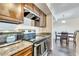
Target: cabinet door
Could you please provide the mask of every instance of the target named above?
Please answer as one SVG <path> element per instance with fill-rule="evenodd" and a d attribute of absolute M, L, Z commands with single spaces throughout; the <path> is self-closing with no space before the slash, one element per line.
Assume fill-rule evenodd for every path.
<path fill-rule="evenodd" d="M 16 18 L 22 23 L 23 23 L 24 13 L 24 5 L 23 4 L 16 4 L 15 7 L 17 5 L 16 10 Z"/>
<path fill-rule="evenodd" d="M 40 16 L 40 25 L 42 28 L 43 22 L 43 13 L 41 11 Z"/>
<path fill-rule="evenodd" d="M 13 13 L 9 13 L 11 14 L 13 18 L 17 19 L 19 23 L 20 22 L 23 23 L 23 16 L 24 10 L 23 12 L 24 8 L 23 10 L 23 4 L 21 4 L 17 3 L 19 4 L 14 4 L 15 10 L 11 12 Z M 14 16 L 15 14 L 15 18 Z"/>
<path fill-rule="evenodd" d="M 39 13 L 39 8 L 37 8 L 34 4 L 34 11 L 38 16 L 40 12 Z"/>
<path fill-rule="evenodd" d="M 8 22 L 13 23 L 22 23 L 23 21 L 23 9 L 22 4 L 16 3 L 4 3 L 0 4 L 0 21 Z"/>
<path fill-rule="evenodd" d="M 45 15 L 41 10 L 40 15 L 40 27 L 45 27 L 46 25 L 46 16 Z"/>
<path fill-rule="evenodd" d="M 32 3 L 27 3 L 26 2 L 25 7 L 38 15 L 39 15 L 39 8 L 38 8 Z"/>
<path fill-rule="evenodd" d="M 45 27 L 46 25 L 46 16 L 43 12 L 43 25 L 41 26 Z"/>
<path fill-rule="evenodd" d="M 39 21 L 35 21 L 35 26 L 38 27 L 40 26 L 40 19 Z"/>
<path fill-rule="evenodd" d="M 32 11 L 34 10 L 34 7 L 32 3 L 26 3 L 25 6 L 26 8 Z"/>
<path fill-rule="evenodd" d="M 31 26 L 35 26 L 35 20 L 31 20 Z"/>

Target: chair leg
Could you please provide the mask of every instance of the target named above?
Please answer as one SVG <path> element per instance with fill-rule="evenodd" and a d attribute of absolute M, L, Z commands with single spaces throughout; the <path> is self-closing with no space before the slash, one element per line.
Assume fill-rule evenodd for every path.
<path fill-rule="evenodd" d="M 55 40 L 56 43 L 57 39 L 57 35 L 54 37 L 56 37 Z"/>
<path fill-rule="evenodd" d="M 63 43 L 62 40 L 63 39 L 60 39 L 60 43 L 61 47 Z"/>
<path fill-rule="evenodd" d="M 66 45 L 69 46 L 69 41 L 70 40 L 66 39 Z"/>
<path fill-rule="evenodd" d="M 57 40 L 58 39 L 55 39 L 55 44 Z"/>
<path fill-rule="evenodd" d="M 76 41 L 73 41 L 74 44 L 72 45 L 76 47 Z"/>

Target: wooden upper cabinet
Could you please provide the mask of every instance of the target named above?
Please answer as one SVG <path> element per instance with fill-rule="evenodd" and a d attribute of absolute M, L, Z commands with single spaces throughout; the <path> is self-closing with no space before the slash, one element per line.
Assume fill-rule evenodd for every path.
<path fill-rule="evenodd" d="M 43 12 L 43 27 L 46 27 L 46 16 Z"/>
<path fill-rule="evenodd" d="M 40 17 L 40 20 L 38 21 L 35 20 L 34 25 L 38 27 L 45 27 L 46 25 L 46 16 L 35 4 L 31 3 L 25 3 L 25 7 L 30 10 L 36 14 Z"/>
<path fill-rule="evenodd" d="M 34 5 L 34 11 L 39 17 L 40 13 L 40 9 L 38 8 Z"/>
<path fill-rule="evenodd" d="M 40 25 L 42 28 L 43 24 L 43 14 L 44 13 L 40 12 Z"/>
<path fill-rule="evenodd" d="M 40 12 L 40 27 L 45 27 L 46 25 L 46 16 L 41 10 Z"/>
<path fill-rule="evenodd" d="M 25 7 L 38 15 L 39 15 L 39 8 L 38 8 L 32 3 L 25 3 Z"/>
<path fill-rule="evenodd" d="M 34 10 L 34 7 L 32 3 L 25 3 L 25 6 L 23 6 L 32 11 Z"/>
<path fill-rule="evenodd" d="M 19 23 L 23 23 L 23 5 L 19 3 L 0 3 L 0 21 L 12 23 L 14 23 L 18 24 Z"/>

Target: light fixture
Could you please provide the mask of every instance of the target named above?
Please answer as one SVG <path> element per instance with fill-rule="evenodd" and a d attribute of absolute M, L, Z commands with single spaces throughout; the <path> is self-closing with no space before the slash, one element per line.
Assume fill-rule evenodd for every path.
<path fill-rule="evenodd" d="M 66 23 L 66 20 L 64 20 L 60 21 L 64 24 Z"/>
<path fill-rule="evenodd" d="M 63 24 L 67 23 L 66 22 L 66 20 L 64 20 L 64 14 L 63 16 L 63 20 L 60 22 Z"/>

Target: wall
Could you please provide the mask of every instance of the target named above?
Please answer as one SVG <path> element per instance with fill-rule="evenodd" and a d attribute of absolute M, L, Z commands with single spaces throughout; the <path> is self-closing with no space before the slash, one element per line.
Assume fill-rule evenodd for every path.
<path fill-rule="evenodd" d="M 76 56 L 79 56 L 79 32 L 77 32 L 76 39 Z"/>
<path fill-rule="evenodd" d="M 54 34 L 53 32 L 54 36 L 53 38 L 55 39 L 55 32 L 62 32 L 63 31 L 73 33 L 78 30 L 79 30 L 79 18 L 72 18 L 68 19 L 64 19 L 66 20 L 66 23 L 64 24 L 61 23 L 61 20 L 55 21 L 54 24 Z"/>
<path fill-rule="evenodd" d="M 71 19 L 66 19 L 66 24 L 62 24 L 61 21 L 62 20 L 57 21 L 54 26 L 54 31 L 60 32 L 65 31 L 69 32 L 73 32 L 77 30 L 79 30 L 79 18 L 75 18 Z"/>

